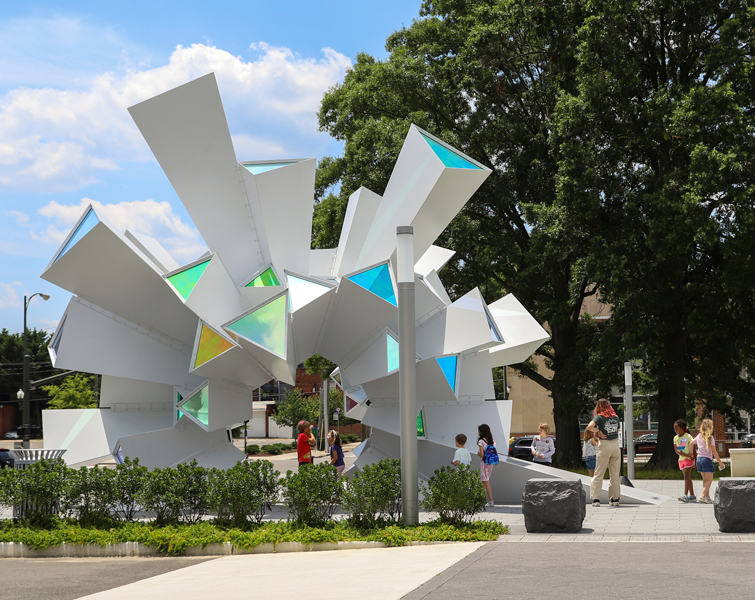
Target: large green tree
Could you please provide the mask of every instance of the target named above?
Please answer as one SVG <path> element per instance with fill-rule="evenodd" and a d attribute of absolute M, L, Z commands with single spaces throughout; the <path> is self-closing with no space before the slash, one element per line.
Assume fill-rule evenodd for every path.
<path fill-rule="evenodd" d="M 343 81 L 325 94 L 319 116 L 321 128 L 345 143 L 343 156 L 322 160 L 318 171 L 314 242 L 318 247 L 336 246 L 348 196 L 361 185 L 382 194 L 410 123 L 423 127 L 493 169 L 492 174 L 437 242 L 458 253 L 440 275 L 454 299 L 478 285 L 489 302 L 510 291 L 548 328 L 552 338 L 537 351 L 551 371 L 547 374 L 532 361 L 516 367 L 549 391 L 554 401 L 554 419 L 559 438 L 556 458 L 562 465 L 580 463 L 578 417 L 586 408 L 591 389 L 595 322 L 581 314 L 584 300 L 595 292 L 589 258 L 592 249 L 582 223 L 572 215 L 573 204 L 559 192 L 560 147 L 554 143 L 554 112 L 561 96 L 577 94 L 575 32 L 584 19 L 580 7 L 567 2 L 442 0 L 423 3 L 420 20 L 387 38 L 388 58 L 382 62 L 362 53 Z"/>
<path fill-rule="evenodd" d="M 576 32 L 579 47 L 576 72 L 577 92 L 562 96 L 556 109 L 557 136 L 561 151 L 559 178 L 562 194 L 580 205 L 582 221 L 600 250 L 594 254 L 595 275 L 604 298 L 613 306 L 612 324 L 601 341 L 606 351 L 639 360 L 637 364 L 654 393 L 649 404 L 659 412 L 659 443 L 651 466 L 672 466 L 676 460 L 672 448 L 673 424 L 696 401 L 736 416 L 736 408 L 755 409 L 753 385 L 745 373 L 752 373 L 755 339 L 751 314 L 755 301 L 755 76 L 753 61 L 755 34 L 755 7 L 751 1 L 682 0 L 664 1 L 598 0 L 590 3 L 591 14 Z"/>
<path fill-rule="evenodd" d="M 0 400 L 15 400 L 18 390 L 23 386 L 23 341 L 21 333 L 11 333 L 5 328 L 0 333 Z M 27 347 L 31 361 L 30 380 L 37 380 L 59 372 L 53 369 L 47 347 L 49 342 L 50 334 L 43 330 L 32 328 L 27 331 Z M 39 391 L 32 391 L 32 397 L 43 397 L 45 392 Z"/>

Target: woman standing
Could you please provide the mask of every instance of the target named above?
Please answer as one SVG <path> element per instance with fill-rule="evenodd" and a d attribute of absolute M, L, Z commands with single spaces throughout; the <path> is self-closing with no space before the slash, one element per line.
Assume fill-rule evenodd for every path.
<path fill-rule="evenodd" d="M 603 481 L 606 469 L 608 467 L 610 477 L 609 492 L 609 506 L 619 506 L 620 498 L 620 488 L 619 477 L 621 462 L 621 452 L 618 439 L 619 425 L 619 420 L 609 401 L 603 398 L 597 402 L 592 421 L 588 424 L 587 429 L 594 432 L 599 441 L 597 452 L 596 469 L 593 476 L 590 494 L 594 508 L 600 506 L 600 499 Z"/>

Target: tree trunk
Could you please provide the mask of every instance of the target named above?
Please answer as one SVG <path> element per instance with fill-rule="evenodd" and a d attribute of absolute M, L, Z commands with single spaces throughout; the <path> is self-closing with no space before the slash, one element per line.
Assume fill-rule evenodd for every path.
<path fill-rule="evenodd" d="M 556 431 L 556 452 L 554 458 L 554 466 L 561 468 L 574 468 L 583 466 L 582 457 L 579 418 L 582 410 L 573 410 L 574 403 L 570 402 L 565 391 L 556 387 L 552 394 L 554 408 L 553 412 Z"/>

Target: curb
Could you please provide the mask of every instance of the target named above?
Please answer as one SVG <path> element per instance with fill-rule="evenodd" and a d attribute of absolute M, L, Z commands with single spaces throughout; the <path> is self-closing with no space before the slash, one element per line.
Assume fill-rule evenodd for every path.
<path fill-rule="evenodd" d="M 124 542 L 102 546 L 94 544 L 79 544 L 63 543 L 58 546 L 41 549 L 34 549 L 22 543 L 10 542 L 0 542 L 0 558 L 84 558 L 153 557 L 168 557 L 167 553 L 161 552 L 150 546 L 137 542 Z M 384 542 L 376 541 L 343 541 L 341 542 L 305 544 L 297 542 L 264 543 L 249 549 L 235 547 L 231 542 L 188 547 L 180 556 L 194 557 L 203 556 L 227 556 L 234 555 L 349 550 L 392 547 Z M 412 541 L 406 546 L 436 545 L 441 544 L 464 543 L 451 541 Z"/>

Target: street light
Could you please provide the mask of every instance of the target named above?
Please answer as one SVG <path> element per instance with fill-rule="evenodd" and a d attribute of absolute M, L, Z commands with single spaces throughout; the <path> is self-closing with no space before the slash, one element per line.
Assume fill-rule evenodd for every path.
<path fill-rule="evenodd" d="M 27 310 L 31 301 L 35 296 L 39 296 L 45 301 L 49 300 L 49 295 L 41 293 L 36 293 L 28 297 L 24 296 L 23 333 L 23 387 L 16 396 L 23 401 L 22 415 L 23 427 L 23 438 L 22 447 L 26 449 L 30 448 L 30 435 L 31 431 L 30 420 L 30 357 L 27 350 Z"/>

